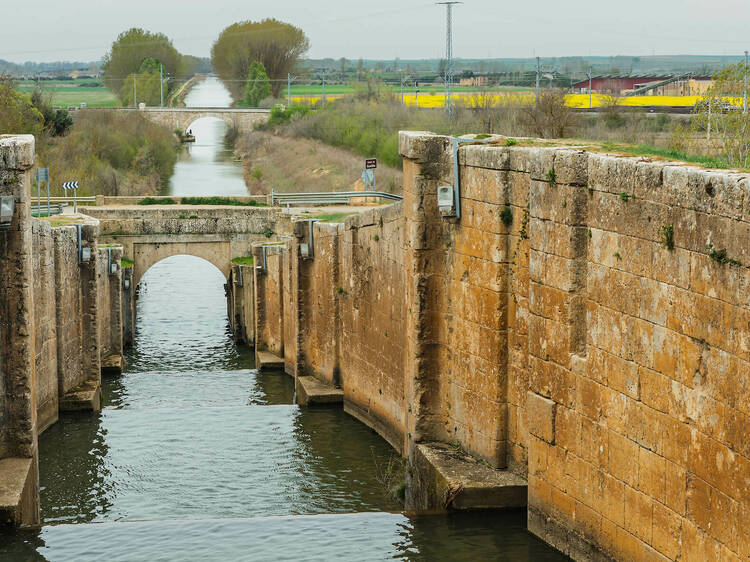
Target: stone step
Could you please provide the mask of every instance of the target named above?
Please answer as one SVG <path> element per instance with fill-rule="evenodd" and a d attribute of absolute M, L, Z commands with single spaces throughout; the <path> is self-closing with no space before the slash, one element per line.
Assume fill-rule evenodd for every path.
<path fill-rule="evenodd" d="M 261 372 L 284 371 L 284 359 L 268 351 L 256 351 L 256 368 Z"/>
<path fill-rule="evenodd" d="M 71 390 L 61 397 L 59 407 L 59 411 L 97 411 L 101 410 L 101 384 L 97 381 L 89 380 Z"/>
<path fill-rule="evenodd" d="M 427 510 L 466 510 L 522 508 L 527 506 L 527 481 L 522 477 L 510 471 L 495 469 L 487 464 L 472 457 L 459 449 L 448 444 L 435 442 L 416 445 L 415 460 L 419 481 L 410 483 L 413 489 L 409 492 L 411 499 L 406 509 Z"/>
<path fill-rule="evenodd" d="M 33 460 L 28 458 L 6 458 L 0 460 L 0 525 L 10 525 L 14 526 L 27 525 L 33 525 L 36 521 L 37 508 L 34 500 L 33 471 Z"/>
<path fill-rule="evenodd" d="M 104 357 L 101 361 L 101 371 L 102 375 L 120 375 L 126 363 L 124 357 L 120 354 L 114 354 Z"/>
<path fill-rule="evenodd" d="M 334 405 L 343 404 L 343 390 L 321 381 L 312 376 L 299 376 L 296 380 L 297 403 L 301 406 L 326 405 Z"/>

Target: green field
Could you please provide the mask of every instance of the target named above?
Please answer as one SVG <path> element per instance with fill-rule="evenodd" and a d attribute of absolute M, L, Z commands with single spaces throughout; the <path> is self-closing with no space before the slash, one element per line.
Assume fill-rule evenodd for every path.
<path fill-rule="evenodd" d="M 53 106 L 67 107 L 72 106 L 78 106 L 82 103 L 86 103 L 88 107 L 119 107 L 119 102 L 116 96 L 104 87 L 95 87 L 94 84 L 102 84 L 98 79 L 79 79 L 68 81 L 41 81 L 39 85 L 44 95 L 49 95 Z M 29 81 L 21 81 L 16 84 L 18 91 L 31 94 L 37 86 L 37 82 Z"/>

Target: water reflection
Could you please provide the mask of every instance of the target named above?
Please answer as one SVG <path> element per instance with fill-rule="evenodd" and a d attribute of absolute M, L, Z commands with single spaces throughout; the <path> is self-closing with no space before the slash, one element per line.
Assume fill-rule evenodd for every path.
<path fill-rule="evenodd" d="M 224 141 L 227 125 L 224 121 L 213 117 L 196 120 L 189 126 L 197 142 L 186 144 L 169 183 L 166 194 L 177 196 L 203 196 L 210 195 L 233 196 L 247 196 L 248 192 L 243 176 L 242 165 L 234 157 L 233 150 L 225 146 Z M 218 79 L 210 77 L 193 88 L 184 101 L 188 107 L 228 107 L 232 101 L 228 91 Z"/>

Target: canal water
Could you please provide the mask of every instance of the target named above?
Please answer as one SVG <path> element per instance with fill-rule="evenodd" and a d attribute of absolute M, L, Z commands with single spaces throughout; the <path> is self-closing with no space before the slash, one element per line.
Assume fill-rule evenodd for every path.
<path fill-rule="evenodd" d="M 40 531 L 0 534 L 0 560 L 98 561 L 371 560 L 564 560 L 564 558 L 525 531 L 525 512 L 412 517 L 400 513 L 401 505 L 387 496 L 375 474 L 396 453 L 375 433 L 338 409 L 301 409 L 293 403 L 293 380 L 285 374 L 259 374 L 248 347 L 235 345 L 227 318 L 222 274 L 210 263 L 191 256 L 176 256 L 157 263 L 143 277 L 137 302 L 137 323 L 134 345 L 127 355 L 127 368 L 121 376 L 103 379 L 103 412 L 65 415 L 40 437 L 40 475 L 43 527 Z M 217 127 L 213 137 L 204 139 L 219 153 L 222 133 Z M 193 93 L 197 98 L 211 83 L 204 83 Z M 220 190 L 201 194 L 227 194 Z"/>
<path fill-rule="evenodd" d="M 187 143 L 176 165 L 165 194 L 176 196 L 203 196 L 207 195 L 240 196 L 248 195 L 241 165 L 237 162 L 232 150 L 221 142 L 227 130 L 227 125 L 224 121 L 214 118 L 203 118 L 192 123 L 189 128 L 195 137 L 195 143 Z M 189 92 L 185 99 L 185 105 L 189 107 L 229 107 L 232 101 L 229 92 L 216 77 L 208 77 Z"/>

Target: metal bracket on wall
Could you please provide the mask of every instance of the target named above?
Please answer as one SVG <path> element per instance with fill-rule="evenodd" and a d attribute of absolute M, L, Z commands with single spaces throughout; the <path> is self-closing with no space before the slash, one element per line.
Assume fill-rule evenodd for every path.
<path fill-rule="evenodd" d="M 75 225 L 77 229 L 77 237 L 78 259 L 79 266 L 82 262 L 82 226 L 80 223 L 76 223 Z"/>
<path fill-rule="evenodd" d="M 308 219 L 308 251 L 306 256 L 302 256 L 310 259 L 314 259 L 314 231 L 313 226 L 315 222 L 319 222 L 320 219 Z"/>
<path fill-rule="evenodd" d="M 491 137 L 484 139 L 473 139 L 452 137 L 452 152 L 453 160 L 454 182 L 454 200 L 455 218 L 461 219 L 460 188 L 460 172 L 458 155 L 458 151 L 461 144 L 482 144 L 490 142 L 495 139 Z"/>

